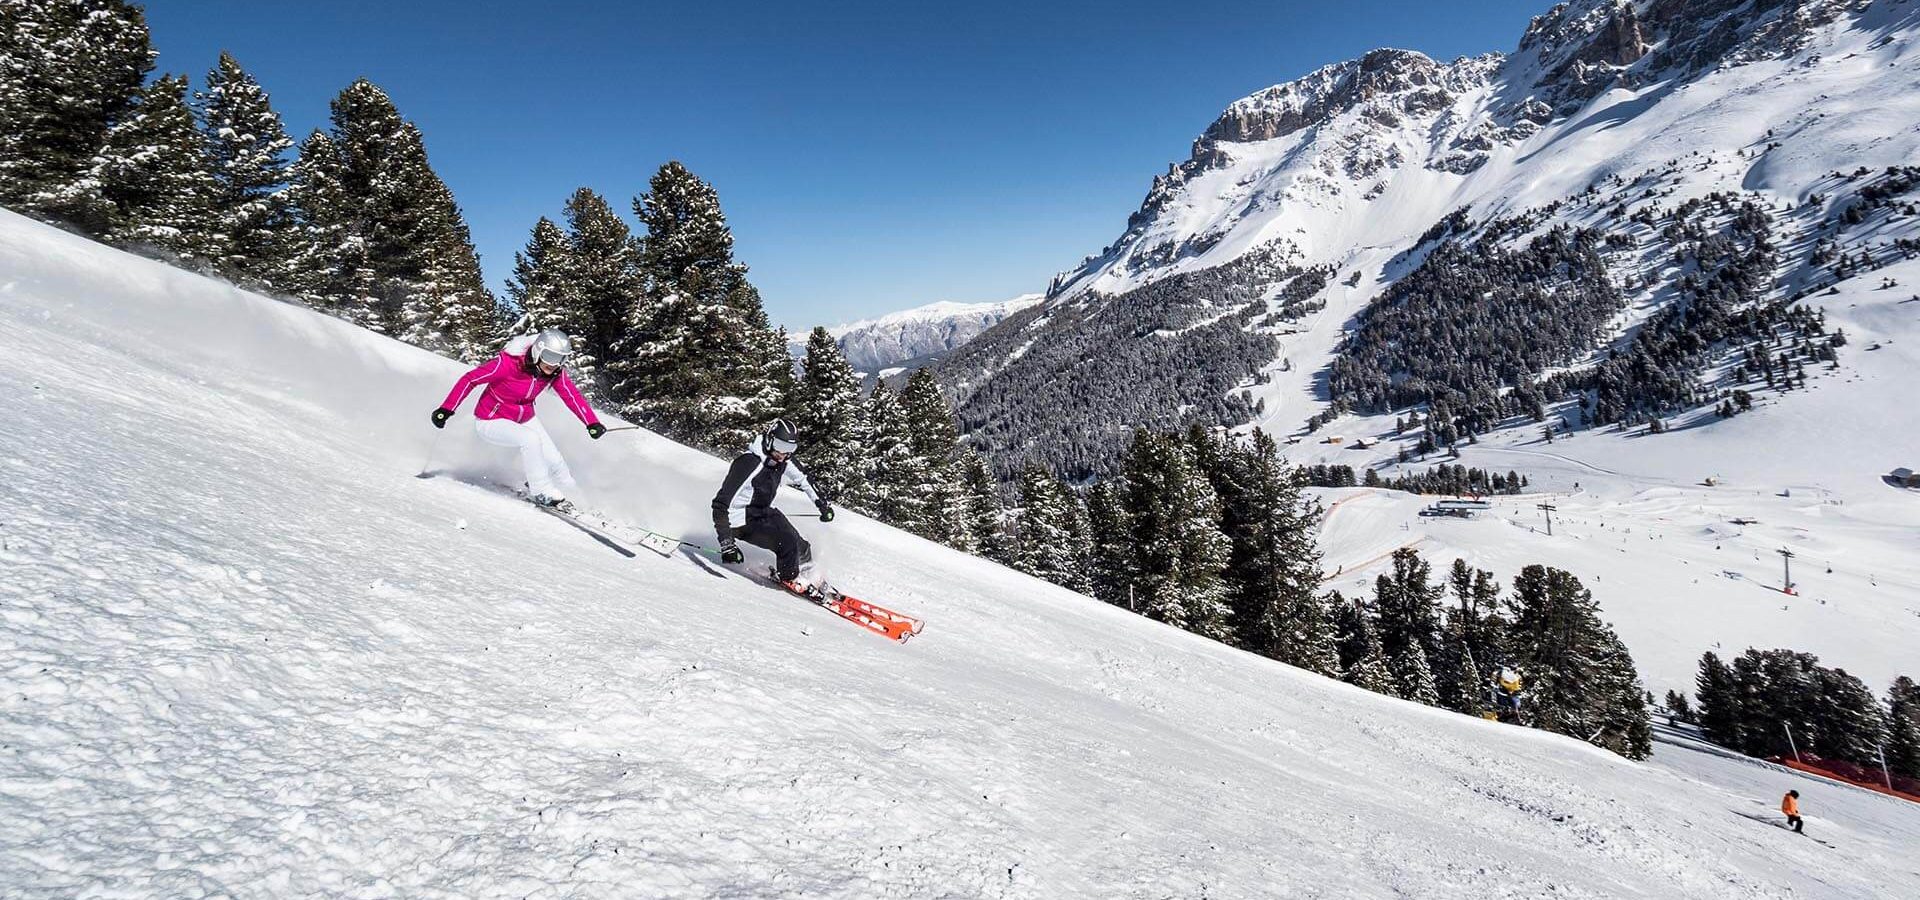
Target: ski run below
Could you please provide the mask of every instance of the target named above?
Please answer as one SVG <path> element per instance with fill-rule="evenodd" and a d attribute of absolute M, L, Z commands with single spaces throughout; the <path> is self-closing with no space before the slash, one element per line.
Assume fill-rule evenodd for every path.
<path fill-rule="evenodd" d="M 461 366 L 355 328 L 0 213 L 0 396 L 8 397 L 0 467 L 0 895 L 11 897 L 1473 897 L 1897 897 L 1920 883 L 1920 806 L 1672 743 L 1638 764 L 1565 738 L 1388 700 L 1206 641 L 854 516 L 801 525 L 847 592 L 925 619 L 926 632 L 905 646 L 879 638 L 812 605 L 680 556 L 623 558 L 579 531 L 482 485 L 515 482 L 511 459 L 474 438 L 470 404 L 440 433 L 426 419 Z M 616 519 L 703 541 L 723 463 L 641 431 L 590 441 L 557 402 L 540 411 L 581 481 L 577 500 Z M 1767 821 L 1787 788 L 1800 789 L 1811 841 Z"/>

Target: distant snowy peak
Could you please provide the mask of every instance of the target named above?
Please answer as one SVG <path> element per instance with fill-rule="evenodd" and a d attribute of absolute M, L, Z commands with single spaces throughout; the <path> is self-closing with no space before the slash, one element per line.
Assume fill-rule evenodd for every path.
<path fill-rule="evenodd" d="M 1254 93 L 1229 105 L 1194 141 L 1191 156 L 1157 177 L 1119 239 L 1053 280 L 1048 297 L 1121 293 L 1176 273 L 1224 264 L 1258 248 L 1302 264 L 1337 263 L 1357 246 L 1383 244 L 1418 234 L 1465 199 L 1463 183 L 1493 158 L 1579 111 L 1609 89 L 1633 90 L 1799 52 L 1827 26 L 1872 7 L 1871 0 L 1582 0 L 1560 4 L 1533 19 L 1514 54 L 1492 53 L 1441 63 L 1415 51 L 1382 48 Z"/>
<path fill-rule="evenodd" d="M 1307 261 L 1323 257 L 1346 237 L 1313 227 L 1317 218 L 1341 218 L 1345 209 L 1378 197 L 1395 170 L 1433 158 L 1436 134 L 1458 135 L 1472 98 L 1482 95 L 1506 58 L 1494 53 L 1443 64 L 1413 50 L 1381 49 L 1354 60 L 1328 65 L 1299 79 L 1264 89 L 1233 103 L 1195 140 L 1190 158 L 1157 177 L 1121 239 L 1054 280 L 1049 296 L 1121 292 L 1174 273 L 1223 263 L 1265 246 L 1281 257 Z"/>
<path fill-rule="evenodd" d="M 850 362 L 857 370 L 869 372 L 924 362 L 944 355 L 1011 315 L 1040 302 L 1043 295 L 1036 293 L 996 302 L 972 303 L 942 301 L 869 319 L 827 328 Z M 797 355 L 804 353 L 806 334 L 792 336 Z"/>

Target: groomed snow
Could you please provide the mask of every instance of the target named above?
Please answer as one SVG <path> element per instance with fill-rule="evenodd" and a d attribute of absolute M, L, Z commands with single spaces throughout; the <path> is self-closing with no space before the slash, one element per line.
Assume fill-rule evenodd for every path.
<path fill-rule="evenodd" d="M 511 477 L 510 461 L 473 440 L 469 407 L 442 433 L 425 420 L 461 367 L 391 341 L 0 213 L 0 394 L 9 397 L 0 463 L 0 894 L 9 896 L 696 897 L 1894 897 L 1920 880 L 1920 806 L 1665 745 L 1653 764 L 1634 764 L 1570 740 L 1387 700 L 1225 648 L 855 517 L 804 525 L 849 591 L 927 618 L 927 633 L 899 647 L 795 600 L 678 558 L 623 558 L 525 505 L 458 481 Z M 556 403 L 541 412 L 583 482 L 580 499 L 612 514 L 699 538 L 721 463 L 639 431 L 589 441 Z M 1755 819 L 1798 786 L 1819 844 Z M 430 453 L 441 478 L 415 479 Z"/>

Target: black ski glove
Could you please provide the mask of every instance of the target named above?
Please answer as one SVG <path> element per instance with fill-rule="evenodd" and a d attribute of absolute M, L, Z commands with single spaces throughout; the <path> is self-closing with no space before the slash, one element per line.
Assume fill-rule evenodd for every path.
<path fill-rule="evenodd" d="M 835 516 L 835 511 L 826 500 L 821 500 L 816 503 L 819 513 L 819 517 L 822 522 L 832 522 Z"/>
<path fill-rule="evenodd" d="M 432 419 L 433 425 L 437 428 L 444 428 L 445 423 L 451 418 L 454 413 L 452 409 L 438 408 L 432 413 Z"/>
<path fill-rule="evenodd" d="M 591 439 L 597 440 L 603 436 L 607 430 L 605 426 L 596 422 L 586 426 L 587 433 Z"/>
<path fill-rule="evenodd" d="M 720 558 L 723 563 L 736 564 L 744 562 L 744 554 L 738 546 L 735 540 L 730 537 L 721 541 L 721 551 Z"/>

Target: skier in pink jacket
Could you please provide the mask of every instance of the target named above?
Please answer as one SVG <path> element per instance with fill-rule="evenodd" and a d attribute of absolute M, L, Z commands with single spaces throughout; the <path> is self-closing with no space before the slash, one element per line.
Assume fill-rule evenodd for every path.
<path fill-rule="evenodd" d="M 606 430 L 563 368 L 572 351 L 570 338 L 559 329 L 546 329 L 535 335 L 524 335 L 509 341 L 498 357 L 469 371 L 459 379 L 431 419 L 436 428 L 442 428 L 475 385 L 486 385 L 475 409 L 477 434 L 488 443 L 519 450 L 531 501 L 569 513 L 574 510 L 562 490 L 574 484 L 570 471 L 546 429 L 535 419 L 534 399 L 551 384 L 565 405 L 585 424 L 590 438 L 598 440 Z"/>

